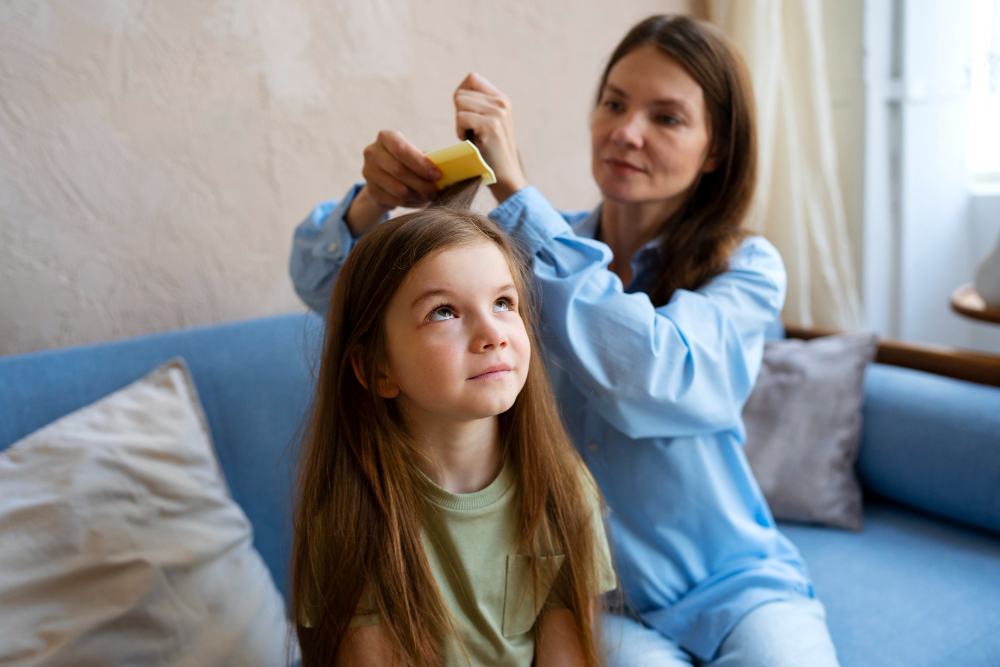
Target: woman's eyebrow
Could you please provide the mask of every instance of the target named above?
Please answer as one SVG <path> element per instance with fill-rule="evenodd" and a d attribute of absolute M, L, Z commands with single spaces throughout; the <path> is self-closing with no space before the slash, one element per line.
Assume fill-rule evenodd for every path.
<path fill-rule="evenodd" d="M 623 90 L 612 84 L 606 82 L 604 87 L 606 92 L 609 92 L 613 94 L 627 99 L 628 97 L 627 93 Z"/>
<path fill-rule="evenodd" d="M 689 110 L 689 103 L 683 99 L 674 97 L 665 97 L 663 98 L 657 98 L 651 101 L 651 106 L 677 106 L 684 110 Z M 629 99 L 628 94 L 620 88 L 610 83 L 605 83 L 605 92 L 609 92 L 624 99 Z"/>
<path fill-rule="evenodd" d="M 652 100 L 651 106 L 661 107 L 678 107 L 682 110 L 688 111 L 689 107 L 688 103 L 684 100 L 679 98 L 663 98 L 659 99 Z"/>

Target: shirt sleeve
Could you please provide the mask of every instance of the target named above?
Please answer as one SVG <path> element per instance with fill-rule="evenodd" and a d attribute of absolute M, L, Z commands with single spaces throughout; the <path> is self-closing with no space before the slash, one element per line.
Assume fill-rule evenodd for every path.
<path fill-rule="evenodd" d="M 606 244 L 576 235 L 566 221 L 534 187 L 523 188 L 490 213 L 490 217 L 514 237 L 534 260 L 532 268 L 542 314 L 542 341 L 549 359 L 561 368 L 591 400 L 591 405 L 606 421 L 630 438 L 687 436 L 740 428 L 742 407 L 752 388 L 761 363 L 765 330 L 777 318 L 784 301 L 786 281 L 780 254 L 760 236 L 747 239 L 731 257 L 729 270 L 697 290 L 677 290 L 668 304 L 656 308 L 644 292 L 626 293 L 618 276 L 607 268 L 613 257 Z"/>
<path fill-rule="evenodd" d="M 354 199 L 363 187 L 363 183 L 356 183 L 341 200 L 331 200 L 319 203 L 295 229 L 289 265 L 290 275 L 296 292 L 307 306 L 320 315 L 324 315 L 328 309 L 334 281 L 356 240 L 346 222 L 345 215 Z"/>

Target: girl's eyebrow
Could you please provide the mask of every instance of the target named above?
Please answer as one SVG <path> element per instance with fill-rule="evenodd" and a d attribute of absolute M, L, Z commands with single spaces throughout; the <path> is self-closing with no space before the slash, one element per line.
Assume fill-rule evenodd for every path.
<path fill-rule="evenodd" d="M 420 304 L 424 301 L 433 298 L 442 298 L 451 299 L 455 297 L 455 293 L 443 288 L 432 288 L 421 293 L 411 304 L 411 309 L 415 309 Z M 508 283 L 498 287 L 494 291 L 498 294 L 502 292 L 516 290 L 514 283 Z"/>
<path fill-rule="evenodd" d="M 453 293 L 443 288 L 433 288 L 420 294 L 411 304 L 411 309 L 416 307 L 422 302 L 431 298 L 449 298 L 453 296 Z"/>

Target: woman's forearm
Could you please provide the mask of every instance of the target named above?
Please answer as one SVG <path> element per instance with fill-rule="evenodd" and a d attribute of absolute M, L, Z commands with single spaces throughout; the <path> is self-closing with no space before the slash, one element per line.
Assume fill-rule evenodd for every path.
<path fill-rule="evenodd" d="M 379 223 L 388 211 L 376 202 L 371 196 L 367 187 L 363 187 L 354 200 L 345 215 L 345 221 L 356 239 Z"/>

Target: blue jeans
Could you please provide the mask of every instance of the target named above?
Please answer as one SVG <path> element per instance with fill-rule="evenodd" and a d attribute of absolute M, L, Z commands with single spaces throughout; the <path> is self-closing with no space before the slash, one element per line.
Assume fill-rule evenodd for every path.
<path fill-rule="evenodd" d="M 798 667 L 838 667 L 835 649 L 826 626 L 825 610 L 819 600 L 802 599 L 772 602 L 759 606 L 741 619 L 724 641 L 714 659 L 707 662 L 700 661 L 656 630 L 631 617 L 609 614 L 604 617 L 603 629 L 609 667 Z"/>

